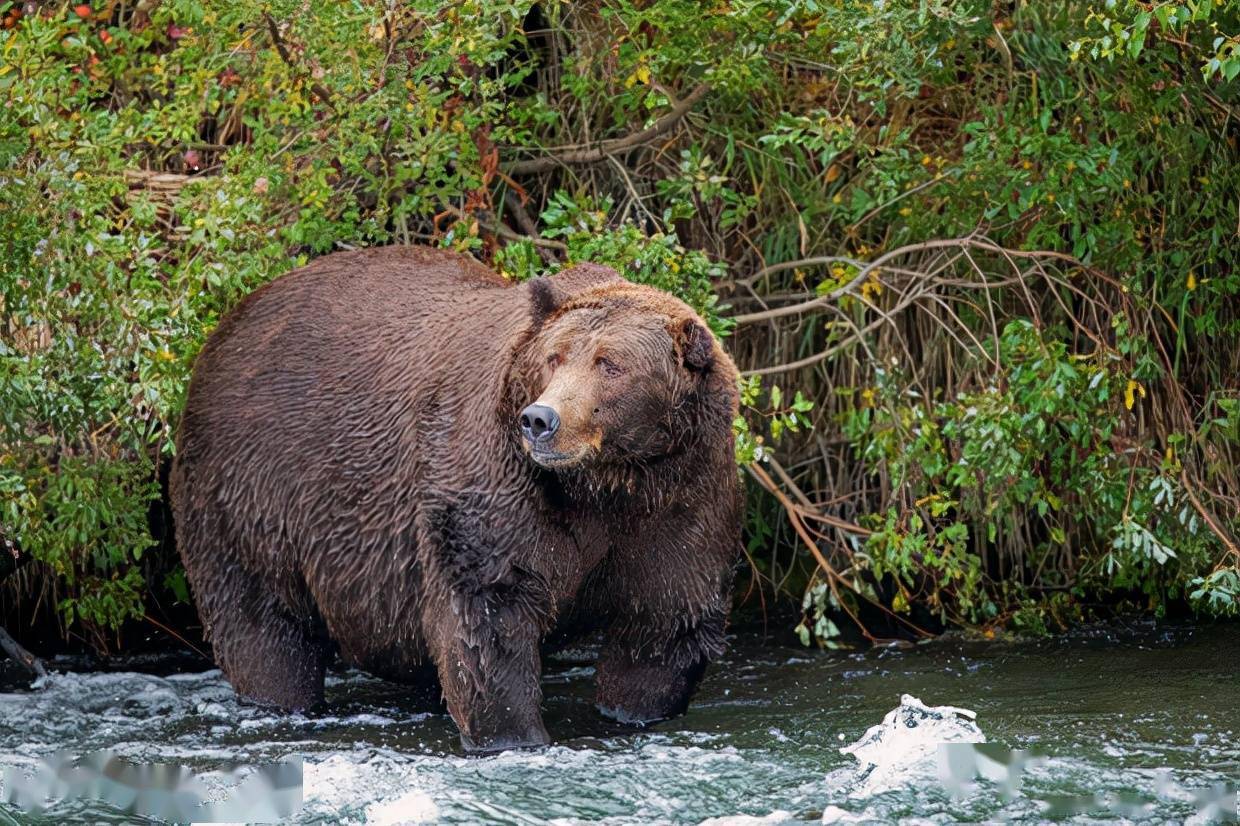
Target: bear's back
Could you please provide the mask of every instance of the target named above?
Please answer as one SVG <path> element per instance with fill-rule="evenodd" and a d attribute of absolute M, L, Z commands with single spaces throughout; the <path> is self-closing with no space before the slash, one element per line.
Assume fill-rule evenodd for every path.
<path fill-rule="evenodd" d="M 460 329 L 524 314 L 507 281 L 466 256 L 446 250 L 396 246 L 326 255 L 265 285 L 241 301 L 210 336 L 195 365 L 187 412 L 222 408 L 221 399 L 244 393 L 237 401 L 243 408 L 255 406 L 268 396 L 305 405 L 328 399 L 338 403 L 361 389 L 393 389 L 442 364 L 446 343 L 460 343 Z M 407 368 L 400 374 L 389 374 L 383 369 L 392 364 Z M 379 382 L 377 387 L 364 388 L 369 381 Z"/>
<path fill-rule="evenodd" d="M 418 323 L 461 314 L 467 304 L 476 304 L 476 294 L 484 293 L 483 303 L 493 303 L 504 296 L 493 291 L 511 288 L 511 283 L 467 256 L 448 250 L 411 246 L 392 246 L 331 254 L 317 259 L 270 282 L 243 299 L 212 334 L 207 349 L 226 338 L 257 333 L 261 342 L 272 341 L 289 322 L 302 322 L 306 335 L 329 334 L 336 328 L 349 335 L 360 329 L 395 329 L 418 333 Z"/>
<path fill-rule="evenodd" d="M 433 441 L 446 431 L 438 422 L 460 423 L 477 445 L 503 436 L 486 432 L 485 416 L 498 405 L 511 355 L 510 346 L 528 323 L 528 298 L 474 260 L 449 251 L 411 247 L 390 247 L 324 256 L 252 293 L 225 317 L 198 357 L 178 435 L 173 497 L 179 513 L 204 505 L 198 494 L 210 492 L 212 511 L 228 524 L 216 526 L 233 542 L 258 556 L 321 545 L 377 550 L 405 527 L 389 521 L 407 515 L 409 492 L 421 486 L 429 467 L 427 457 L 447 453 Z M 440 462 L 433 473 L 453 473 Z M 242 561 L 247 566 L 261 564 L 253 558 Z"/>

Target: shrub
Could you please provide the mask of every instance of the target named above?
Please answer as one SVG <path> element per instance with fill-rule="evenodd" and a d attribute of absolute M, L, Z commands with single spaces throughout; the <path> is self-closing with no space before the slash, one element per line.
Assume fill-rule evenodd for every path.
<path fill-rule="evenodd" d="M 869 605 L 909 634 L 915 609 L 951 622 L 1047 627 L 1093 600 L 1136 600 L 1155 611 L 1184 599 L 1213 614 L 1236 611 L 1240 412 L 1233 359 L 1240 346 L 1234 212 L 1240 180 L 1235 131 L 1240 13 L 1227 4 L 900 2 L 560 2 L 311 4 L 173 0 L 133 6 L 0 5 L 0 90 L 8 103 L 0 116 L 0 491 L 0 532 L 36 558 L 65 620 L 104 630 L 142 611 L 165 578 L 142 579 L 152 539 L 146 528 L 194 356 L 222 314 L 247 292 L 321 253 L 379 243 L 435 243 L 468 251 L 517 279 L 590 258 L 677 293 L 708 316 L 747 373 L 739 455 L 756 481 L 747 520 L 752 573 L 769 592 L 806 598 L 806 635 L 836 642 L 842 620 Z"/>

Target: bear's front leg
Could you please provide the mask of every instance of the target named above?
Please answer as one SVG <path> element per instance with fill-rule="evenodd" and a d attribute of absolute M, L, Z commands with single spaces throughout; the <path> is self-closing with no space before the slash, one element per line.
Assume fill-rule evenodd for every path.
<path fill-rule="evenodd" d="M 600 614 L 606 623 L 605 642 L 596 670 L 597 706 L 602 714 L 625 724 L 642 725 L 683 714 L 709 663 L 725 651 L 725 625 L 729 606 L 733 566 L 740 546 L 737 496 L 724 496 L 721 509 L 704 508 L 695 513 L 680 513 L 673 523 L 663 517 L 633 526 L 622 542 L 614 542 L 608 560 L 591 576 L 584 603 Z"/>
<path fill-rule="evenodd" d="M 539 643 L 541 634 L 538 613 L 524 594 L 483 587 L 475 591 L 454 593 L 428 610 L 424 625 L 448 709 L 459 729 L 463 748 L 467 753 L 482 754 L 548 745 L 549 738 L 541 718 L 540 660 Z"/>
<path fill-rule="evenodd" d="M 695 623 L 682 618 L 673 624 L 660 626 L 649 617 L 635 616 L 620 620 L 612 629 L 597 666 L 597 707 L 603 715 L 627 725 L 645 725 L 683 714 L 705 671 L 707 664 L 723 651 L 725 611 L 713 608 Z"/>

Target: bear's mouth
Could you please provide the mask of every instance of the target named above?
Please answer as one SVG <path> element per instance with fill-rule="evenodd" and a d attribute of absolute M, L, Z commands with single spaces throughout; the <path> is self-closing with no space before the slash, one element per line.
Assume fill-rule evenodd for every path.
<path fill-rule="evenodd" d="M 579 463 L 588 451 L 584 449 L 571 453 L 562 452 L 536 445 L 527 444 L 527 448 L 530 458 L 537 464 L 545 468 L 552 469 L 566 467 Z"/>

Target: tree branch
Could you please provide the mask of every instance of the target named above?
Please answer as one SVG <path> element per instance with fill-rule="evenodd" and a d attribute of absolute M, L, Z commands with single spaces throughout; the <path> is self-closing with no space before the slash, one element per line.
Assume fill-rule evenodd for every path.
<path fill-rule="evenodd" d="M 544 240 L 539 233 L 536 221 L 529 215 L 516 191 L 510 188 L 505 194 L 504 201 L 506 208 L 516 222 L 521 231 L 534 243 L 536 250 L 546 264 L 554 264 L 557 260 L 555 255 L 551 248 L 537 243 Z"/>
<path fill-rule="evenodd" d="M 506 240 L 513 241 L 528 241 L 536 247 L 566 253 L 567 245 L 559 241 L 533 236 L 524 235 L 513 230 L 502 222 L 498 220 L 487 210 L 480 210 L 470 213 L 444 202 L 445 212 L 450 214 L 461 220 L 478 220 L 482 227 Z"/>
<path fill-rule="evenodd" d="M 826 294 L 798 304 L 784 306 L 753 313 L 734 316 L 733 320 L 738 326 L 802 313 L 823 307 L 858 289 L 871 273 L 891 261 L 914 253 L 953 248 L 963 251 L 974 249 L 1000 254 L 1010 258 L 1046 258 L 1059 260 L 1084 269 L 1089 269 L 1072 256 L 1052 251 L 1035 251 L 1009 250 L 987 241 L 972 237 L 933 240 L 898 248 L 880 256 L 859 269 L 855 276 L 846 283 Z M 809 264 L 846 259 L 825 258 L 805 260 L 792 265 Z M 758 274 L 766 274 L 791 267 L 774 265 L 765 269 Z"/>
<path fill-rule="evenodd" d="M 597 163 L 611 156 L 647 143 L 668 131 L 688 113 L 710 90 L 710 85 L 704 83 L 695 88 L 669 111 L 645 129 L 620 138 L 601 141 L 594 146 L 570 149 L 542 157 L 514 162 L 505 169 L 509 175 L 537 174 L 550 171 L 562 166 Z"/>
<path fill-rule="evenodd" d="M 1184 489 L 1193 507 L 1207 524 L 1210 529 L 1223 544 L 1227 551 L 1240 563 L 1240 550 L 1227 533 L 1216 521 L 1211 514 L 1202 504 L 1195 494 L 1188 478 L 1187 471 L 1182 469 L 1181 474 L 1181 481 Z"/>
<path fill-rule="evenodd" d="M 279 31 L 278 25 L 270 13 L 264 13 L 264 17 L 271 39 L 281 58 L 290 68 L 297 69 L 296 63 L 287 48 Z M 335 113 L 336 108 L 332 100 L 331 93 L 315 80 L 311 79 L 310 85 L 315 94 Z"/>

